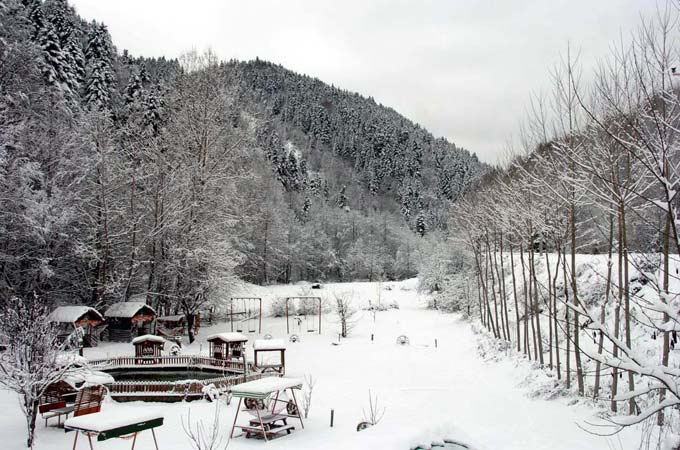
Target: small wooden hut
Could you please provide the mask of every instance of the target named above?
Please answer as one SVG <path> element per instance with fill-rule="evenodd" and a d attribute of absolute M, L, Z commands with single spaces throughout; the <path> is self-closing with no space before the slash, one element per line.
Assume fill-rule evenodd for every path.
<path fill-rule="evenodd" d="M 133 339 L 132 342 L 135 348 L 135 358 L 145 358 L 160 357 L 165 344 L 165 339 L 159 336 L 147 334 L 147 335 L 140 336 Z"/>
<path fill-rule="evenodd" d="M 237 332 L 228 332 L 224 333 L 219 333 L 208 336 L 207 339 L 210 345 L 210 354 L 212 358 L 219 360 L 240 360 L 245 358 L 245 343 L 249 340 L 246 336 Z"/>
<path fill-rule="evenodd" d="M 57 325 L 58 333 L 58 338 L 63 341 L 69 337 L 76 329 L 81 328 L 83 332 L 83 340 L 82 345 L 85 347 L 94 347 L 98 345 L 101 326 L 104 322 L 104 318 L 98 311 L 93 308 L 85 306 L 73 306 L 61 306 L 52 311 L 48 317 L 49 321 Z"/>
<path fill-rule="evenodd" d="M 142 302 L 119 302 L 110 306 L 104 314 L 108 324 L 109 340 L 120 342 L 129 342 L 132 338 L 154 333 L 156 313 L 150 306 Z"/>
<path fill-rule="evenodd" d="M 286 347 L 284 341 L 279 339 L 272 339 L 268 340 L 255 340 L 254 345 L 254 363 L 253 368 L 261 372 L 272 372 L 280 374 L 282 377 L 285 373 L 285 355 Z"/>

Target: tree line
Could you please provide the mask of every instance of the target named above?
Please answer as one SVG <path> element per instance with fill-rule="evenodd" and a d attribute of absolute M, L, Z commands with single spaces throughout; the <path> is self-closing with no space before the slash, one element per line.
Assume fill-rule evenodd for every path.
<path fill-rule="evenodd" d="M 467 255 L 458 275 L 449 280 L 448 300 L 478 318 L 492 335 L 553 372 L 563 387 L 609 403 L 611 425 L 621 428 L 648 420 L 670 429 L 680 397 L 677 364 L 673 351 L 680 325 L 678 309 L 680 246 L 677 194 L 680 180 L 680 79 L 674 66 L 678 61 L 677 5 L 669 2 L 661 6 L 654 20 L 644 20 L 629 42 L 620 42 L 592 73 L 584 74 L 575 53 L 569 49 L 552 72 L 553 92 L 532 98 L 528 119 L 521 129 L 520 146 L 505 165 L 489 172 L 452 210 L 452 242 Z M 463 292 L 463 280 L 469 276 L 467 289 Z"/>

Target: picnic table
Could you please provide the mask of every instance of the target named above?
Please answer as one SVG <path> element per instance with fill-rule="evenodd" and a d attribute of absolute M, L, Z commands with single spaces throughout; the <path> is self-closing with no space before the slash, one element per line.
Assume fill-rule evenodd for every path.
<path fill-rule="evenodd" d="M 75 450 L 79 434 L 85 434 L 88 439 L 90 450 L 94 449 L 91 437 L 97 437 L 97 441 L 103 441 L 114 438 L 127 438 L 132 437 L 132 450 L 134 450 L 138 434 L 142 431 L 151 430 L 156 450 L 159 450 L 154 429 L 163 425 L 164 416 L 157 412 L 142 412 L 124 408 L 117 408 L 111 410 L 70 418 L 64 424 L 65 430 L 76 431 L 74 439 L 73 448 Z"/>

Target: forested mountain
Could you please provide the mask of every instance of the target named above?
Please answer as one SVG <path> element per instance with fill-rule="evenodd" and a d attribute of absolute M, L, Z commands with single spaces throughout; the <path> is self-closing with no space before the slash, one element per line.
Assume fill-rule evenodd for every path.
<path fill-rule="evenodd" d="M 179 61 L 136 57 L 117 51 L 104 24 L 83 21 L 64 0 L 0 0 L 0 293 L 4 296 L 40 295 L 47 302 L 101 305 L 144 292 L 149 301 L 191 314 L 222 293 L 236 277 L 260 283 L 306 279 L 355 279 L 396 278 L 415 275 L 420 244 L 431 233 L 445 227 L 446 209 L 485 168 L 473 154 L 429 133 L 393 110 L 371 100 L 263 61 L 221 62 L 212 54 L 189 53 Z"/>

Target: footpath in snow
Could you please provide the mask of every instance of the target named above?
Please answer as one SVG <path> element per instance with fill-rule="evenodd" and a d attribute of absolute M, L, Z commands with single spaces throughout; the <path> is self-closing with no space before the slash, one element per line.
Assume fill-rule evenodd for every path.
<path fill-rule="evenodd" d="M 312 374 L 316 380 L 309 419 L 305 420 L 305 428 L 266 444 L 260 440 L 237 438 L 229 443 L 228 450 L 257 448 L 284 449 L 408 449 L 415 444 L 451 436 L 482 450 L 600 450 L 637 448 L 638 438 L 633 429 L 609 439 L 589 434 L 578 427 L 593 419 L 594 410 L 581 405 L 569 406 L 568 399 L 544 400 L 527 398 L 525 389 L 517 387 L 525 374 L 510 361 L 484 362 L 477 353 L 477 339 L 469 324 L 457 317 L 425 309 L 426 298 L 416 293 L 414 280 L 400 283 L 359 283 L 331 284 L 307 294 L 322 295 L 333 302 L 333 292 L 351 293 L 357 307 L 376 300 L 379 292 L 382 302 L 398 301 L 400 309 L 376 313 L 374 322 L 372 313 L 361 311 L 351 337 L 336 345 L 339 325 L 332 313 L 323 316 L 323 335 L 301 332 L 301 342 L 287 345 L 287 376 L 298 377 Z M 215 403 L 198 402 L 166 404 L 134 402 L 123 406 L 109 402 L 104 409 L 135 407 L 141 411 L 163 409 L 166 424 L 157 430 L 160 450 L 186 450 L 192 448 L 181 427 L 190 410 L 192 423 L 202 419 L 208 425 L 212 420 Z M 15 395 L 0 390 L 0 437 L 3 449 L 23 449 L 25 424 Z M 73 435 L 38 423 L 38 450 L 61 450 L 71 447 Z M 360 433 L 355 431 L 367 407 L 369 388 L 385 408 L 384 418 L 379 424 Z M 252 287 L 248 294 L 262 296 L 266 311 L 275 298 L 302 294 L 300 286 L 277 286 L 266 288 Z M 85 357 L 132 354 L 132 345 L 106 343 L 95 349 L 86 349 Z M 182 350 L 186 353 L 208 352 L 204 336 L 230 329 L 226 323 L 203 328 L 196 342 Z M 264 317 L 262 334 L 269 333 L 276 338 L 287 338 L 285 320 Z M 226 438 L 234 417 L 236 402 L 221 408 L 220 422 Z M 112 440 L 95 444 L 98 450 L 127 448 L 128 443 Z M 139 435 L 138 448 L 154 448 L 149 432 Z M 409 336 L 410 345 L 400 346 L 395 342 L 399 335 Z M 329 426 L 331 408 L 335 410 L 335 426 Z M 252 333 L 247 352 L 252 356 L 252 341 L 258 336 Z"/>

